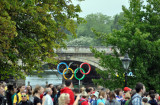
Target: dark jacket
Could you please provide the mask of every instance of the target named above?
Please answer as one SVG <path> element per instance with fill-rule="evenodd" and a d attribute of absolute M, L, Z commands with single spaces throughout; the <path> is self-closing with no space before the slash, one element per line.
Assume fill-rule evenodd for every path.
<path fill-rule="evenodd" d="M 152 105 L 158 105 L 156 101 L 157 100 L 151 100 L 148 102 Z"/>
<path fill-rule="evenodd" d="M 22 101 L 17 104 L 18 105 L 33 105 L 32 102 L 27 100 L 27 101 L 22 102 L 24 101 Z"/>
<path fill-rule="evenodd" d="M 2 95 L 0 95 L 0 105 L 6 105 L 6 98 Z"/>

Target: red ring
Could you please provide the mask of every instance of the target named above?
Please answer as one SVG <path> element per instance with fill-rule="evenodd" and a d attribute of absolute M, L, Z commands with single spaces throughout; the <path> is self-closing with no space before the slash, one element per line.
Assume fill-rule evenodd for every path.
<path fill-rule="evenodd" d="M 81 64 L 80 67 L 81 69 L 83 65 L 86 64 L 89 66 L 89 71 L 86 73 L 84 73 L 80 68 L 81 73 L 85 75 L 89 74 L 91 70 L 91 66 L 87 63 L 85 62 Z"/>

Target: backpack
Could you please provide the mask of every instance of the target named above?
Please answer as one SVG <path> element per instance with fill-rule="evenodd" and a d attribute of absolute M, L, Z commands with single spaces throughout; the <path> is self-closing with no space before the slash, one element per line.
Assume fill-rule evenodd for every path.
<path fill-rule="evenodd" d="M 81 105 L 85 100 L 80 101 L 79 99 L 78 104 L 79 105 Z"/>
<path fill-rule="evenodd" d="M 133 100 L 139 96 L 135 96 L 137 97 L 131 98 L 131 99 L 128 104 L 128 105 L 132 105 L 132 100 Z"/>

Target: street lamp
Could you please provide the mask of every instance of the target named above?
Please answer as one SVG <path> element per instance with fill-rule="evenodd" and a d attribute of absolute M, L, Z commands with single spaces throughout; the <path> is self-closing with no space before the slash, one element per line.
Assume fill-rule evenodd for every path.
<path fill-rule="evenodd" d="M 128 57 L 128 53 L 127 52 L 122 60 L 121 58 L 123 66 L 126 71 L 125 74 L 125 87 L 127 87 L 127 70 L 128 70 L 131 59 Z"/>

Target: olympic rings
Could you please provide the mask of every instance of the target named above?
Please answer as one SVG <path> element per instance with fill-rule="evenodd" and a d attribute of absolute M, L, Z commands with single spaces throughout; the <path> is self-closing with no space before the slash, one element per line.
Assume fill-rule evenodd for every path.
<path fill-rule="evenodd" d="M 77 68 L 74 73 L 74 75 L 77 80 L 81 80 L 84 79 L 85 75 L 83 74 L 84 75 L 80 78 L 77 78 L 76 74 L 78 70 L 82 70 L 85 74 L 85 71 L 81 68 Z"/>
<path fill-rule="evenodd" d="M 59 73 L 59 74 L 63 75 L 64 74 L 60 72 L 59 67 L 61 64 L 64 64 L 66 67 L 68 71 L 69 66 L 68 68 L 68 65 L 64 62 L 62 62 L 58 64 L 57 69 Z M 66 72 L 65 73 L 66 75 Z"/>
<path fill-rule="evenodd" d="M 67 81 L 68 79 L 68 78 L 66 78 L 65 74 L 68 69 L 72 71 L 72 76 L 69 78 L 70 80 L 74 77 L 74 71 L 70 68 L 67 69 L 67 67 L 63 72 L 63 76 Z"/>
<path fill-rule="evenodd" d="M 82 63 L 80 66 L 81 69 L 83 65 L 86 64 L 89 66 L 89 69 L 87 73 L 84 73 L 80 68 L 81 73 L 85 75 L 89 74 L 91 70 L 91 67 L 88 63 L 84 62 L 86 63 Z"/>
<path fill-rule="evenodd" d="M 85 75 L 89 74 L 91 70 L 91 66 L 87 63 L 86 62 L 81 64 L 80 67 L 81 68 L 78 68 L 74 71 L 70 68 L 69 67 L 65 62 L 62 62 L 58 64 L 57 69 L 59 73 L 59 74 L 63 75 L 63 76 L 66 80 L 71 79 L 69 80 L 73 79 L 74 75 L 77 80 L 81 80 L 84 79 Z M 82 67 L 85 63 L 86 64 L 89 66 L 89 69 L 87 73 L 85 73 L 85 71 L 86 70 L 82 69 Z M 60 65 L 62 65 L 63 63 L 66 67 L 63 72 L 62 74 L 59 69 Z M 72 76 L 70 78 L 66 78 L 65 74 L 68 72 L 69 69 L 72 73 Z M 76 74 L 76 72 L 77 74 L 79 69 L 80 71 L 83 75 L 81 78 L 77 78 Z M 71 62 L 71 64 L 72 64 L 72 63 Z"/>

